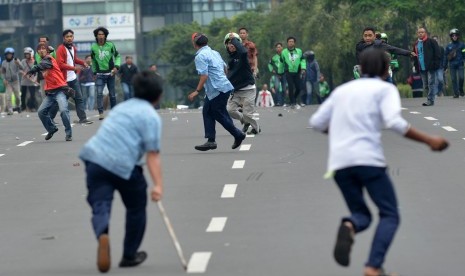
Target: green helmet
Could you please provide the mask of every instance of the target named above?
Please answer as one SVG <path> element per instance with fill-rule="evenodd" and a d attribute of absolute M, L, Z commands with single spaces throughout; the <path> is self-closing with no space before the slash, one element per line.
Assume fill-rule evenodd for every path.
<path fill-rule="evenodd" d="M 227 44 L 230 40 L 230 34 L 231 34 L 236 38 L 242 43 L 242 41 L 239 35 L 238 34 L 233 32 L 234 33 L 227 33 L 224 38 L 224 42 L 225 48 L 227 48 Z"/>

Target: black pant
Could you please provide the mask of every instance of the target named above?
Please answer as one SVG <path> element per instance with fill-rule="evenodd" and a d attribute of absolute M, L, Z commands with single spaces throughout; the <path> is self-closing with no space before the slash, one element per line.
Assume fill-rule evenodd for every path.
<path fill-rule="evenodd" d="M 38 88 L 37 86 L 21 86 L 21 108 L 22 110 L 26 110 L 26 105 L 29 110 L 36 109 L 37 109 L 36 97 L 35 95 Z M 29 99 L 26 104 L 27 91 L 29 91 L 30 94 Z"/>
<path fill-rule="evenodd" d="M 300 92 L 301 83 L 300 74 L 296 73 L 287 72 L 285 73 L 288 86 L 290 104 L 295 106 L 297 98 Z"/>

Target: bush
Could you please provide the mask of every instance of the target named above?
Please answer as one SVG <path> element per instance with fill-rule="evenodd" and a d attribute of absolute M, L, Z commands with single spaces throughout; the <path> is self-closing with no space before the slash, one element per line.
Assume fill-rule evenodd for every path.
<path fill-rule="evenodd" d="M 412 89 L 410 85 L 406 84 L 398 84 L 397 87 L 399 91 L 400 97 L 403 98 L 412 98 Z"/>

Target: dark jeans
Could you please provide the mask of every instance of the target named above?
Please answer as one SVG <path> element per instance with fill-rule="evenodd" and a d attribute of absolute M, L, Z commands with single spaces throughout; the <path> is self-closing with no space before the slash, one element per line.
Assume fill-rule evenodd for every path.
<path fill-rule="evenodd" d="M 87 117 L 85 110 L 85 106 L 81 91 L 80 85 L 77 79 L 75 79 L 75 80 L 67 82 L 68 86 L 75 90 L 75 96 L 73 99 L 75 103 L 76 112 L 80 122 L 81 121 L 82 121 L 88 118 Z M 58 104 L 54 104 L 50 109 L 50 116 L 53 120 L 55 118 L 58 111 Z"/>
<path fill-rule="evenodd" d="M 464 92 L 464 64 L 452 65 L 452 63 L 449 67 L 452 85 L 453 85 L 453 91 L 455 96 L 459 96 L 459 94 L 463 96 Z"/>
<path fill-rule="evenodd" d="M 343 169 L 337 170 L 334 178 L 342 193 L 348 207 L 351 213 L 350 217 L 343 218 L 343 221 L 349 221 L 353 224 L 356 233 L 360 232 L 368 228 L 372 220 L 372 217 L 364 198 L 363 193 L 365 189 L 379 210 L 380 219 L 372 243 L 368 261 L 365 265 L 376 268 L 381 268 L 384 262 L 386 254 L 395 234 L 400 222 L 400 217 L 398 211 L 397 201 L 394 188 L 386 172 L 386 168 L 363 166 L 356 166 Z"/>
<path fill-rule="evenodd" d="M 97 239 L 101 234 L 109 232 L 109 222 L 114 191 L 117 190 L 120 194 L 123 202 L 126 208 L 126 218 L 123 256 L 127 258 L 133 258 L 141 244 L 144 235 L 146 224 L 147 184 L 144 177 L 142 167 L 136 166 L 132 172 L 129 180 L 123 179 L 100 166 L 94 163 L 86 161 L 86 177 L 88 192 L 87 200 L 92 209 L 92 221 L 93 229 Z"/>
<path fill-rule="evenodd" d="M 301 87 L 301 83 L 302 81 L 299 73 L 294 73 L 286 72 L 285 74 L 289 92 L 289 97 L 290 103 L 291 105 L 295 105 L 297 100 L 297 98 L 300 92 Z"/>
<path fill-rule="evenodd" d="M 26 110 L 26 105 L 29 110 L 36 109 L 37 109 L 36 95 L 36 91 L 38 91 L 38 87 L 36 86 L 21 86 L 21 108 L 22 110 Z M 29 99 L 26 104 L 26 102 L 27 92 L 31 93 Z"/>
<path fill-rule="evenodd" d="M 244 133 L 240 130 L 235 127 L 233 122 L 226 108 L 228 100 L 230 93 L 221 93 L 210 101 L 207 96 L 205 99 L 203 109 L 202 111 L 204 124 L 205 134 L 205 138 L 210 139 L 215 139 L 216 135 L 216 131 L 215 127 L 216 121 L 222 125 L 234 138 L 239 139 L 243 137 Z"/>
<path fill-rule="evenodd" d="M 96 80 L 95 84 L 97 93 L 97 107 L 99 114 L 103 114 L 103 90 L 106 83 L 109 92 L 109 96 L 111 108 L 112 108 L 117 105 L 116 104 L 115 80 L 115 76 L 111 75 L 97 74 Z"/>

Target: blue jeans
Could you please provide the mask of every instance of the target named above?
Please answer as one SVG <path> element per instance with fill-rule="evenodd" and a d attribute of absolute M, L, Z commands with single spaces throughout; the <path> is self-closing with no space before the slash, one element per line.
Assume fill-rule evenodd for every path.
<path fill-rule="evenodd" d="M 92 209 L 92 226 L 97 239 L 101 234 L 109 232 L 109 227 L 112 201 L 115 189 L 120 193 L 123 203 L 126 208 L 126 217 L 125 232 L 123 256 L 127 258 L 133 258 L 141 244 L 144 235 L 146 224 L 147 184 L 143 174 L 143 168 L 137 165 L 132 172 L 129 180 L 123 179 L 100 166 L 94 163 L 86 161 L 86 179 L 88 192 L 87 201 Z"/>
<path fill-rule="evenodd" d="M 44 98 L 38 110 L 38 115 L 43 125 L 48 132 L 52 132 L 57 128 L 53 123 L 49 113 L 53 105 L 57 104 L 60 112 L 62 121 L 65 128 L 66 136 L 72 136 L 72 129 L 70 123 L 70 117 L 68 107 L 68 101 L 65 95 L 62 91 L 58 91 L 58 92 L 47 94 Z"/>
<path fill-rule="evenodd" d="M 105 75 L 97 74 L 95 85 L 96 85 L 97 95 L 97 107 L 99 114 L 103 114 L 103 90 L 106 83 L 107 86 L 109 91 L 109 95 L 111 108 L 113 108 L 116 104 L 115 83 L 115 76 L 109 75 Z"/>
<path fill-rule="evenodd" d="M 81 85 L 81 89 L 83 96 L 85 105 L 87 108 L 87 110 L 92 110 L 94 109 L 95 101 L 95 85 L 91 85 L 87 86 Z"/>
<path fill-rule="evenodd" d="M 302 102 L 306 104 L 307 105 L 311 105 L 313 101 L 313 95 L 315 95 L 319 104 L 323 103 L 322 102 L 319 91 L 319 82 L 317 81 L 318 82 L 305 81 L 305 88 L 306 94 L 304 95 L 302 95 Z"/>
<path fill-rule="evenodd" d="M 75 90 L 75 96 L 73 99 L 75 103 L 76 112 L 78 117 L 80 122 L 81 121 L 87 119 L 87 116 L 85 112 L 85 105 L 82 96 L 79 83 L 77 79 L 75 79 L 75 80 L 67 82 L 68 86 Z M 52 119 L 52 120 L 55 118 L 59 108 L 57 104 L 53 105 L 49 112 Z"/>
<path fill-rule="evenodd" d="M 437 95 L 444 92 L 443 90 L 445 85 L 444 86 L 445 82 L 444 70 L 445 69 L 441 68 L 437 70 L 437 76 L 438 86 Z"/>
<path fill-rule="evenodd" d="M 422 71 L 420 72 L 423 84 L 424 91 L 426 92 L 427 96 L 427 100 L 432 103 L 434 103 L 435 99 L 438 89 L 438 85 L 437 70 L 430 70 L 426 71 Z"/>
<path fill-rule="evenodd" d="M 126 82 L 121 82 L 122 88 L 124 95 L 124 99 L 125 101 L 133 97 L 134 97 L 134 91 L 133 86 L 132 84 L 124 83 Z"/>
<path fill-rule="evenodd" d="M 282 106 L 284 103 L 286 89 L 287 85 L 286 78 L 284 74 L 280 75 L 276 74 L 274 76 L 274 86 L 276 97 L 276 105 L 278 106 Z"/>
<path fill-rule="evenodd" d="M 235 139 L 241 139 L 245 133 L 235 127 L 233 122 L 226 108 L 230 93 L 227 93 L 221 93 L 210 101 L 207 96 L 206 98 L 205 96 L 203 109 L 202 111 L 204 124 L 205 134 L 205 138 L 210 139 L 216 139 L 216 131 L 215 127 L 216 121 L 220 123 Z"/>
<path fill-rule="evenodd" d="M 365 189 L 379 210 L 380 219 L 372 243 L 368 261 L 365 265 L 376 268 L 381 268 L 384 262 L 386 254 L 393 239 L 400 222 L 400 216 L 398 210 L 397 201 L 393 185 L 386 172 L 386 168 L 365 166 L 355 166 L 335 171 L 335 180 L 340 189 L 348 207 L 351 213 L 350 217 L 343 218 L 343 221 L 349 221 L 353 224 L 356 234 L 368 228 L 372 220 L 371 214 L 365 201 L 363 193 Z"/>
<path fill-rule="evenodd" d="M 452 85 L 453 87 L 454 95 L 459 96 L 459 94 L 463 96 L 464 90 L 464 67 L 463 62 L 462 64 L 454 65 L 451 64 L 449 67 L 450 67 L 450 73 Z"/>

